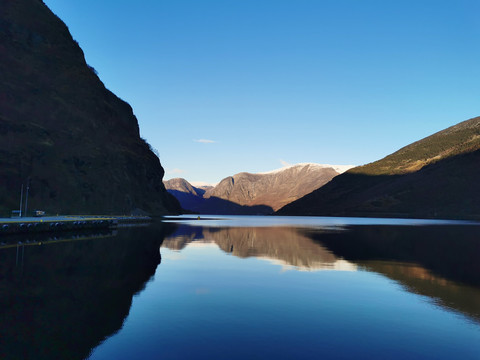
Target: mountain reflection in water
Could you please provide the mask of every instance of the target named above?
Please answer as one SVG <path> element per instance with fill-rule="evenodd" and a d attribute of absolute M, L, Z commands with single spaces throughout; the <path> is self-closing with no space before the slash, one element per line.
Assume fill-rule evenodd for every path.
<path fill-rule="evenodd" d="M 353 262 L 368 271 L 380 273 L 404 285 L 407 290 L 431 298 L 433 302 L 443 307 L 462 312 L 476 322 L 480 322 L 480 226 L 462 226 L 363 226 L 353 227 L 348 231 L 341 233 L 321 234 L 310 230 L 302 231 L 303 234 L 310 237 L 327 248 L 335 254 Z"/>
<path fill-rule="evenodd" d="M 115 237 L 102 233 L 96 236 L 86 233 L 56 235 L 56 242 L 39 245 L 40 241 L 25 238 L 21 245 L 0 249 L 0 359 L 84 359 L 99 343 L 119 330 L 129 312 L 133 295 L 142 290 L 160 262 L 159 248 L 164 236 L 163 227 L 151 227 L 121 230 Z M 49 237 L 40 234 L 40 239 L 44 241 Z M 31 246 L 25 245 L 28 239 Z"/>
<path fill-rule="evenodd" d="M 173 235 L 165 239 L 162 246 L 174 250 L 180 250 L 194 242 L 214 243 L 225 252 L 241 258 L 254 257 L 267 260 L 284 268 L 303 271 L 328 270 L 338 270 L 355 271 L 360 269 L 378 273 L 398 282 L 411 292 L 428 297 L 436 304 L 445 308 L 463 313 L 476 322 L 480 322 L 480 228 L 475 226 L 354 226 L 337 230 L 289 227 L 199 227 L 181 224 Z"/>
<path fill-rule="evenodd" d="M 118 233 L 72 234 L 54 238 L 45 235 L 41 238 L 9 238 L 0 249 L 0 359 L 77 359 L 184 358 L 247 357 L 254 355 L 260 358 L 316 358 L 389 357 L 394 349 L 401 358 L 412 353 L 446 358 L 458 353 L 463 357 L 477 358 L 479 346 L 475 344 L 480 322 L 480 227 L 468 225 L 423 226 L 347 225 L 342 220 L 342 226 L 251 226 L 247 227 L 174 224 L 153 224 L 149 227 L 120 229 Z M 237 340 L 243 345 L 230 352 L 233 341 Z M 444 346 L 447 338 L 453 341 L 454 350 Z M 167 255 L 160 267 L 161 252 Z M 418 297 L 409 293 L 426 297 L 418 303 Z M 452 325 L 456 334 L 448 334 Z M 132 304 L 134 294 L 140 294 Z"/>
<path fill-rule="evenodd" d="M 281 265 L 286 269 L 305 270 L 309 271 L 318 270 L 341 270 L 356 271 L 356 266 L 337 257 L 330 251 L 317 243 L 313 242 L 311 238 L 299 232 L 296 228 L 284 227 L 265 227 L 247 228 L 243 227 L 221 228 L 208 228 L 194 227 L 182 225 L 174 235 L 165 239 L 162 246 L 174 250 L 181 250 L 191 242 L 212 242 L 225 252 L 241 258 L 256 257 Z"/>

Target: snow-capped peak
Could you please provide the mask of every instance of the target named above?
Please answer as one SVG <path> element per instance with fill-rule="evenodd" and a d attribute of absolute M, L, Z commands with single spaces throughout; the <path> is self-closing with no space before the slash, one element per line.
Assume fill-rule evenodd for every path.
<path fill-rule="evenodd" d="M 281 172 L 286 170 L 290 168 L 312 166 L 310 167 L 327 168 L 331 168 L 333 169 L 340 174 L 356 166 L 357 165 L 334 165 L 326 164 L 306 163 L 299 163 L 297 164 L 285 166 L 281 168 L 266 172 L 262 172 L 258 173 L 264 175 L 269 174 L 273 174 Z"/>

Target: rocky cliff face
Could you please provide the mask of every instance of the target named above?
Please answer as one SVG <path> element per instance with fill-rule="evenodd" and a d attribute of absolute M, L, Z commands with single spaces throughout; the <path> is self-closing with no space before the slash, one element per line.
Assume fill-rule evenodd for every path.
<path fill-rule="evenodd" d="M 93 69 L 86 64 L 82 50 L 73 39 L 64 23 L 57 17 L 40 0 L 22 0 L 14 1 L 0 0 L 0 79 L 0 177 L 2 185 L 0 189 L 0 211 L 4 213 L 19 207 L 21 185 L 29 183 L 29 209 L 41 209 L 53 213 L 128 213 L 137 208 L 155 214 L 179 211 L 178 202 L 167 194 L 162 182 L 164 172 L 157 157 L 153 153 L 146 142 L 140 138 L 138 124 L 130 106 L 105 88 Z"/>
<path fill-rule="evenodd" d="M 405 147 L 381 160 L 353 169 L 337 177 L 327 185 L 281 209 L 278 213 L 287 215 L 375 216 L 404 217 L 480 219 L 480 190 L 478 186 L 480 175 L 480 116 L 458 124 Z"/>
<path fill-rule="evenodd" d="M 165 182 L 167 190 L 176 196 L 183 208 L 205 214 L 268 214 L 324 185 L 341 172 L 350 167 L 338 167 L 329 165 L 309 164 L 299 164 L 270 172 L 253 174 L 244 172 L 223 179 L 218 185 L 205 191 L 193 187 L 183 179 L 173 179 Z"/>
<path fill-rule="evenodd" d="M 206 198 L 216 197 L 222 199 L 245 206 L 266 205 L 270 207 L 275 211 L 287 204 L 315 190 L 324 185 L 340 173 L 333 168 L 316 164 L 299 164 L 294 166 L 289 167 L 266 173 L 255 174 L 245 173 L 240 173 L 224 179 L 214 188 L 206 192 L 204 196 Z"/>

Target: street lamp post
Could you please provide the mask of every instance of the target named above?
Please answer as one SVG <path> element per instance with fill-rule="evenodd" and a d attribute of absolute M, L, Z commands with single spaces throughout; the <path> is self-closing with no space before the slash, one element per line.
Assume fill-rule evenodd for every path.
<path fill-rule="evenodd" d="M 29 186 L 30 178 L 27 183 L 26 195 L 25 206 L 25 216 L 27 216 L 27 210 L 28 200 Z"/>
<path fill-rule="evenodd" d="M 23 197 L 23 185 L 22 183 L 21 192 L 21 196 L 20 203 L 19 212 L 20 210 L 19 216 L 22 217 L 22 213 Z"/>

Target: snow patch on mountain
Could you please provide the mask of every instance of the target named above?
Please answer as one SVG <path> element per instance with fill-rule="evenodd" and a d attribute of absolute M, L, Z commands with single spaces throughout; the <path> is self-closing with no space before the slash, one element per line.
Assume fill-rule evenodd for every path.
<path fill-rule="evenodd" d="M 286 166 L 285 166 L 281 168 L 266 172 L 261 172 L 257 174 L 260 174 L 265 175 L 269 174 L 273 174 L 281 172 L 291 168 L 301 168 L 309 166 L 311 167 L 322 168 L 332 168 L 337 172 L 340 174 L 345 172 L 350 169 L 356 166 L 357 165 L 333 165 L 327 164 L 307 163 L 300 163 L 292 165 Z"/>

